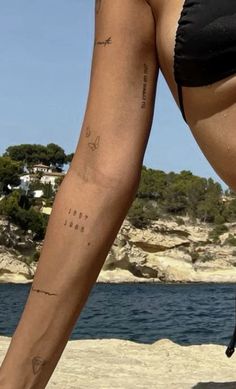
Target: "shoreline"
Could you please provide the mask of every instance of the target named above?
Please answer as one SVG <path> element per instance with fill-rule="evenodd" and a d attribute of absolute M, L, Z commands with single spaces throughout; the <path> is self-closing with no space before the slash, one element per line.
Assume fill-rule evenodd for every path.
<path fill-rule="evenodd" d="M 236 285 L 236 282 L 232 281 L 211 281 L 213 280 L 205 281 L 174 281 L 160 282 L 159 280 L 155 281 L 147 281 L 149 280 L 141 281 L 133 281 L 127 280 L 113 281 L 109 281 L 105 280 L 107 281 L 97 281 L 96 284 L 148 284 L 169 285 L 199 285 L 210 284 L 215 285 L 217 284 Z M 0 284 L 26 284 L 33 283 L 33 278 L 32 280 L 20 281 L 9 281 L 0 280 Z"/>

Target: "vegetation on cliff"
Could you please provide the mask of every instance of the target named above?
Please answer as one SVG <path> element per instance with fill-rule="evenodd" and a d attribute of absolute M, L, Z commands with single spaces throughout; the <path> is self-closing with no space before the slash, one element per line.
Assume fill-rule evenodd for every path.
<path fill-rule="evenodd" d="M 140 183 L 135 199 L 127 214 L 127 218 L 135 227 L 142 228 L 146 227 L 153 221 L 161 219 L 175 219 L 179 225 L 183 224 L 186 217 L 193 222 L 209 223 L 212 227 L 208 238 L 217 242 L 222 234 L 227 231 L 227 223 L 236 221 L 236 196 L 231 190 L 223 191 L 221 185 L 210 178 L 205 178 L 194 175 L 189 171 L 182 171 L 178 173 L 171 172 L 167 173 L 163 171 L 151 169 L 143 166 Z M 21 182 L 20 176 L 31 169 L 35 163 L 42 163 L 53 168 L 53 171 L 61 172 L 65 163 L 70 163 L 74 153 L 66 155 L 65 151 L 58 145 L 52 143 L 47 145 L 25 144 L 10 146 L 0 158 L 0 215 L 16 225 L 24 232 L 31 231 L 35 240 L 43 240 L 48 221 L 48 215 L 42 213 L 42 207 L 52 207 L 56 192 L 63 180 L 58 178 L 57 185 L 53 188 L 50 184 L 45 184 L 40 181 L 40 173 L 37 179 L 31 182 L 26 190 L 21 187 L 16 188 Z M 236 239 L 235 235 L 230 235 L 227 243 L 236 246 Z M 35 197 L 33 192 L 40 188 L 44 194 L 39 198 Z"/>

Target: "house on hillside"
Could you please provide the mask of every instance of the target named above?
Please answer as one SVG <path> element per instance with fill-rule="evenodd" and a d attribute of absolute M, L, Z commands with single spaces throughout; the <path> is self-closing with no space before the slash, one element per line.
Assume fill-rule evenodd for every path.
<path fill-rule="evenodd" d="M 14 188 L 20 188 L 24 190 L 27 190 L 29 185 L 29 183 L 36 181 L 37 181 L 38 177 L 37 178 L 37 174 L 27 173 L 28 174 L 23 174 L 25 175 L 20 176 L 21 184 L 17 187 Z"/>
<path fill-rule="evenodd" d="M 34 173 L 42 172 L 43 173 L 47 173 L 52 172 L 52 168 L 50 166 L 42 164 L 36 164 L 32 166 L 31 171 Z"/>
<path fill-rule="evenodd" d="M 15 189 L 20 188 L 27 191 L 30 183 L 35 182 L 37 181 L 43 183 L 41 184 L 46 184 L 51 183 L 53 190 L 55 187 L 57 178 L 62 178 L 65 176 L 66 172 L 61 173 L 57 172 L 48 172 L 50 173 L 46 173 L 42 174 L 41 178 L 38 177 L 37 173 L 30 173 L 20 176 L 21 184 L 17 187 L 15 187 Z M 34 197 L 40 197 L 39 193 L 35 191 Z"/>
<path fill-rule="evenodd" d="M 59 178 L 63 178 L 64 177 L 66 173 L 64 171 L 63 173 L 57 172 L 53 172 L 49 173 L 44 173 L 40 179 L 40 182 L 44 184 L 52 183 L 51 184 L 53 188 L 54 188 L 56 184 L 56 180 Z"/>

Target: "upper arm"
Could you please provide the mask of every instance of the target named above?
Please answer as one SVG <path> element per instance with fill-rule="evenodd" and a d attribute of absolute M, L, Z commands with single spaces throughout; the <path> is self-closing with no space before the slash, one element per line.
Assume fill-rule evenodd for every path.
<path fill-rule="evenodd" d="M 116 166 L 118 174 L 123 172 L 122 160 L 127 166 L 127 157 L 129 160 L 131 169 L 136 169 L 141 165 L 152 122 L 158 69 L 155 39 L 155 22 L 150 7 L 145 0 L 97 0 L 95 11 L 95 34 L 89 90 L 87 105 L 79 141 L 73 162 L 77 164 L 102 166 L 105 171 L 109 172 L 109 168 Z"/>

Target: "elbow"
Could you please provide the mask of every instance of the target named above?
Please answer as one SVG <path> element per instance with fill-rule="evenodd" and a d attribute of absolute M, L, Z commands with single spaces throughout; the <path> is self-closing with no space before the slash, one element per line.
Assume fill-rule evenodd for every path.
<path fill-rule="evenodd" d="M 117 196 L 125 196 L 129 198 L 133 198 L 137 192 L 140 180 L 141 174 L 141 168 L 132 168 L 126 165 L 122 167 L 120 165 L 119 167 L 111 165 L 107 166 L 101 166 L 87 163 L 79 166 L 71 165 L 67 174 L 75 176 L 82 181 L 90 186 L 95 186 L 102 191 L 108 191 L 110 195 Z"/>

